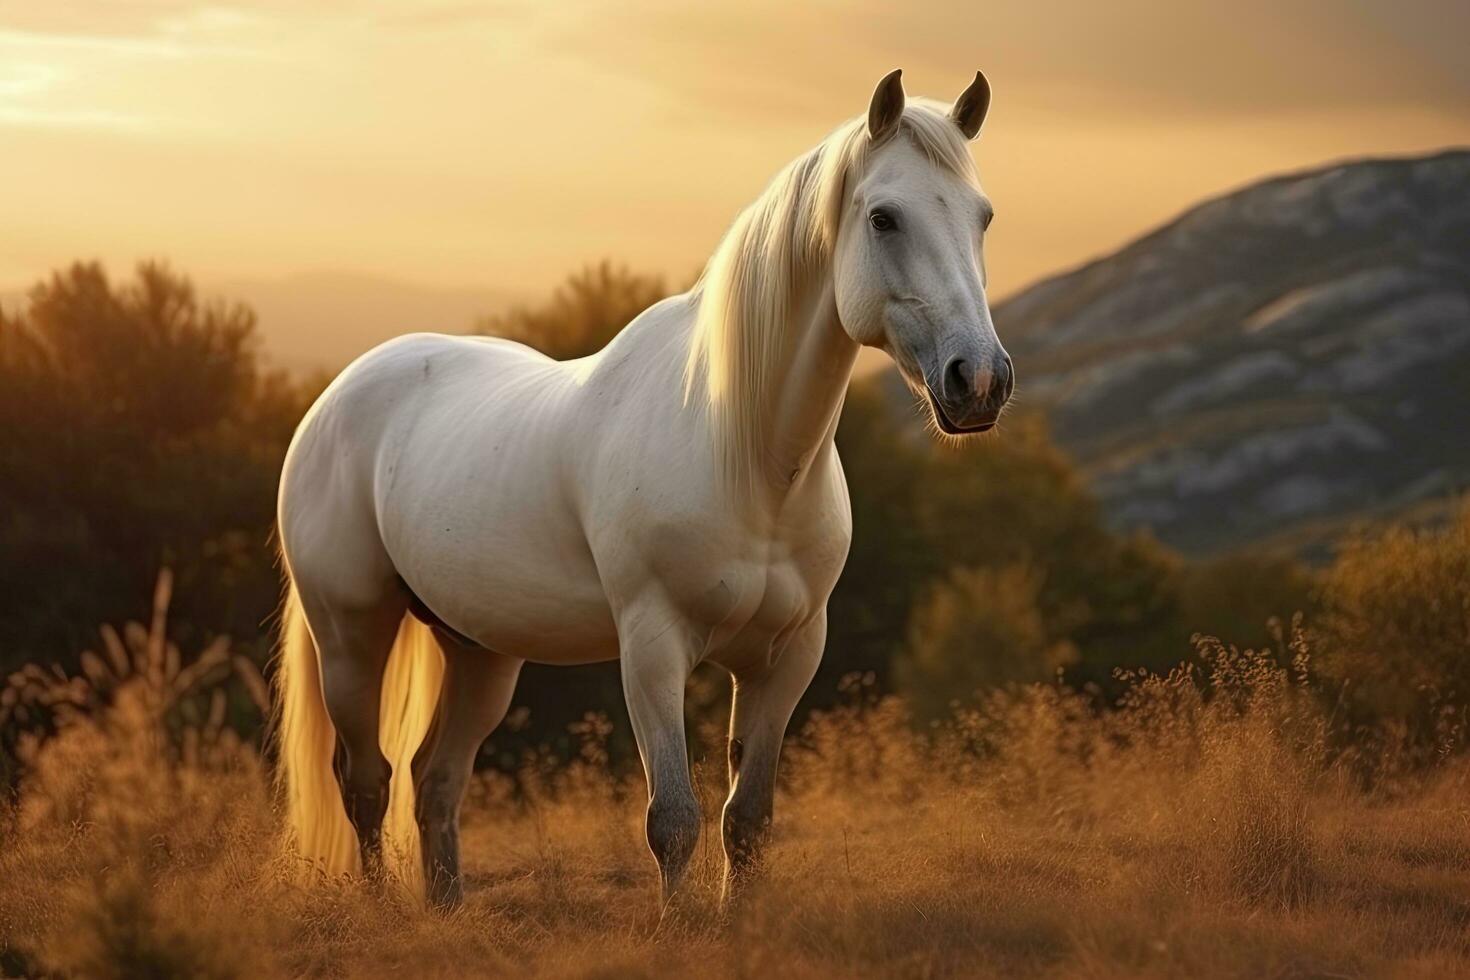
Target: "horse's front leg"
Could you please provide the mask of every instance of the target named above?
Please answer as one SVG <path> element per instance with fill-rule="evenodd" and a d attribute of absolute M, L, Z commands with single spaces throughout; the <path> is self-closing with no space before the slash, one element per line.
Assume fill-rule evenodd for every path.
<path fill-rule="evenodd" d="M 692 787 L 685 735 L 684 712 L 685 688 L 693 666 L 693 635 L 682 615 L 659 602 L 631 610 L 623 617 L 620 632 L 622 682 L 629 715 L 648 782 L 649 800 L 646 816 L 647 841 L 660 869 L 661 899 L 665 909 L 677 891 L 698 839 L 702 815 Z"/>
<path fill-rule="evenodd" d="M 796 704 L 809 685 L 822 656 L 826 637 L 826 614 L 824 610 L 794 633 L 773 664 L 736 674 L 731 716 L 729 751 L 730 794 L 723 810 L 722 833 L 726 862 L 721 904 L 728 906 L 748 878 L 759 866 L 761 851 L 769 835 L 772 818 L 777 765 L 784 734 Z"/>

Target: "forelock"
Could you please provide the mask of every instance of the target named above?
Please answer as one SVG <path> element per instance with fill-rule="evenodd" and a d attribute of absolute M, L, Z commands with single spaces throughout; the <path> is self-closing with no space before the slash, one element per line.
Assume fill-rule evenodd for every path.
<path fill-rule="evenodd" d="M 835 131 L 817 151 L 820 156 L 812 219 L 813 245 L 828 251 L 834 246 L 847 191 L 862 180 L 873 148 L 863 118 L 857 118 Z M 932 165 L 956 176 L 978 189 L 978 175 L 969 150 L 969 143 L 949 115 L 949 107 L 932 99 L 909 99 L 893 139 L 908 139 Z"/>

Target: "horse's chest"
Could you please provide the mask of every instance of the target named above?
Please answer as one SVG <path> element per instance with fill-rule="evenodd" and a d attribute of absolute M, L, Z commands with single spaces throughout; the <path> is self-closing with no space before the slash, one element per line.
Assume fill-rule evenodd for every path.
<path fill-rule="evenodd" d="M 729 625 L 732 629 L 765 637 L 778 634 L 809 613 L 811 607 L 812 591 L 803 570 L 794 563 L 788 561 L 775 563 L 754 570 L 755 574 L 749 575 L 751 588 L 742 608 L 736 610 Z"/>
<path fill-rule="evenodd" d="M 734 669 L 776 656 L 794 631 L 822 611 L 845 561 L 850 533 L 844 510 L 823 496 L 800 508 L 792 507 L 775 526 L 757 529 L 700 509 L 662 514 L 635 537 L 643 549 L 628 594 L 643 595 L 648 585 L 673 606 L 672 612 L 686 623 L 697 645 L 696 655 Z"/>
<path fill-rule="evenodd" d="M 712 661 L 734 669 L 770 661 L 793 630 L 808 619 L 826 598 L 809 578 L 805 569 L 790 560 L 766 563 L 745 563 L 721 578 L 730 586 L 722 616 L 715 606 L 703 611 L 708 619 L 706 655 Z"/>

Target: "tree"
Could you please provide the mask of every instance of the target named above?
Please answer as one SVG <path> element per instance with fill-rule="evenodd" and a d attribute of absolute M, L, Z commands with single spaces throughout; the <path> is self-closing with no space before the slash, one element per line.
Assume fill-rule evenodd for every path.
<path fill-rule="evenodd" d="M 1073 682 L 1109 684 L 1114 666 L 1167 668 L 1187 654 L 1188 631 L 1180 626 L 1176 577 L 1181 561 L 1145 534 L 1120 535 L 1108 529 L 1100 508 L 1073 463 L 1051 442 L 1041 416 L 1016 415 L 999 436 L 956 451 L 937 452 L 918 517 L 932 546 L 948 565 L 1003 567 L 1019 563 L 1045 573 L 1036 598 L 1052 639 L 1072 643 L 1079 655 L 1067 678 Z"/>
<path fill-rule="evenodd" d="M 1146 536 L 1113 534 L 1075 467 L 1049 440 L 1042 419 L 1023 415 L 1009 417 L 1002 434 L 953 447 L 931 443 L 903 417 L 876 378 L 857 382 L 849 395 L 838 438 L 853 500 L 854 540 L 850 560 L 832 599 L 830 656 L 817 683 L 833 689 L 837 677 L 850 670 L 874 671 L 900 687 L 922 661 L 926 677 L 969 677 L 978 684 L 989 667 L 939 663 L 945 627 L 917 625 L 927 615 L 959 622 L 958 605 L 967 602 L 986 615 L 975 582 L 1006 582 L 1010 636 L 988 655 L 968 641 L 955 647 L 953 657 L 965 662 L 994 657 L 1012 664 L 994 675 L 1048 677 L 1065 661 L 1069 682 L 1110 685 L 1114 666 L 1168 667 L 1188 655 L 1189 630 L 1180 623 L 1176 575 L 1181 562 Z M 1015 668 L 1022 650 L 1039 656 L 1035 671 Z M 906 675 L 891 668 L 906 656 L 910 665 Z M 1042 632 L 1021 642 L 1018 632 L 1035 627 Z M 964 698 L 974 691 L 962 686 L 950 696 Z"/>
<path fill-rule="evenodd" d="M 125 621 L 146 605 L 160 566 L 172 566 L 179 586 L 174 622 L 182 642 L 201 645 L 213 634 L 228 633 L 250 642 L 276 603 L 279 585 L 268 543 L 280 460 L 306 401 L 284 376 L 263 371 L 258 361 L 254 313 L 243 305 L 201 302 L 189 281 L 161 265 L 144 263 L 132 283 L 112 284 L 99 264 L 76 264 L 32 288 L 24 310 L 0 316 L 0 535 L 0 668 L 27 660 L 64 661 L 95 642 L 98 624 Z"/>
<path fill-rule="evenodd" d="M 827 651 L 810 695 L 818 700 L 834 696 L 842 676 L 852 672 L 870 672 L 886 678 L 893 658 L 901 646 L 910 609 L 923 586 L 945 570 L 945 562 L 930 549 L 927 535 L 915 519 L 930 447 L 901 430 L 902 419 L 896 417 L 875 378 L 854 383 L 845 401 L 836 439 L 851 497 L 853 536 L 848 560 L 829 603 Z"/>

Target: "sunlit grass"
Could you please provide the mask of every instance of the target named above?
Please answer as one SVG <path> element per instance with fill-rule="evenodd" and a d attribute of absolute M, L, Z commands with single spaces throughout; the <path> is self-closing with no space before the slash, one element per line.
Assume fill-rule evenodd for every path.
<path fill-rule="evenodd" d="M 593 718 L 578 729 L 586 749 L 574 763 L 479 777 L 465 811 L 467 906 L 448 916 L 407 907 L 392 889 L 344 880 L 302 885 L 278 859 L 279 828 L 262 759 L 194 704 L 211 704 L 210 670 L 190 672 L 163 642 L 161 613 L 151 629 L 129 628 L 81 681 L 28 675 L 10 689 L 5 716 L 64 703 L 53 727 L 25 743 L 21 789 L 0 817 L 0 965 L 6 973 L 105 976 L 779 975 L 784 976 L 1442 976 L 1470 972 L 1470 765 L 1453 751 L 1426 759 L 1391 739 L 1344 732 L 1310 680 L 1304 639 L 1274 658 L 1205 644 L 1201 670 L 1134 677 L 1119 709 L 1101 712 L 1082 694 L 1043 685 L 1004 692 L 934 728 L 914 728 L 901 701 L 868 697 L 818 718 L 789 742 L 767 874 L 727 920 L 715 914 L 720 860 L 717 819 L 724 777 L 718 740 L 695 749 L 705 826 L 682 919 L 658 919 L 653 862 L 641 840 L 642 780 L 610 775 L 601 746 L 609 728 Z"/>

